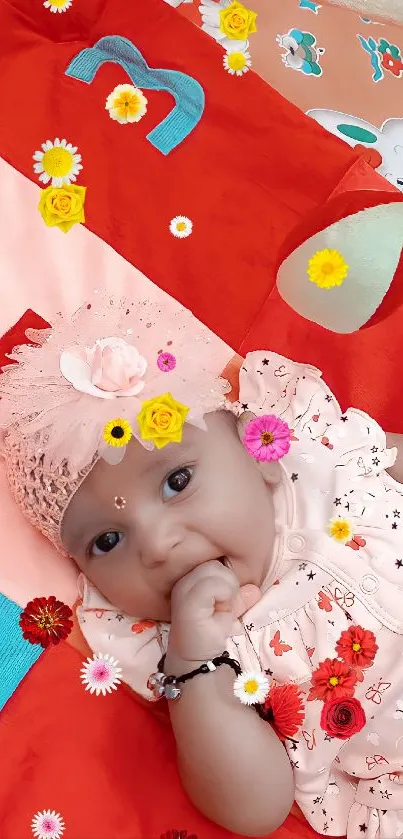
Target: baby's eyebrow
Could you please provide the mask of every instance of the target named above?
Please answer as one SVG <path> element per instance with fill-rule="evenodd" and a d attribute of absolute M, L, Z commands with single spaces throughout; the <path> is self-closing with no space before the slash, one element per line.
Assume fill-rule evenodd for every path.
<path fill-rule="evenodd" d="M 171 443 L 156 452 L 152 452 L 149 462 L 142 471 L 143 475 L 158 469 L 170 469 L 178 466 L 183 466 L 188 459 L 192 459 L 191 455 L 195 456 L 195 448 L 194 443 L 185 443 L 181 442 L 181 444 Z"/>

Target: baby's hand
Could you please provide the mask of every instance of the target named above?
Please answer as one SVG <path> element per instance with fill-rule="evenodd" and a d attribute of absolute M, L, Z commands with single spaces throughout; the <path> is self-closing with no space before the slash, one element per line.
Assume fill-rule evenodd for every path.
<path fill-rule="evenodd" d="M 217 560 L 212 560 L 199 566 L 176 583 L 171 596 L 171 626 L 168 653 L 169 660 L 178 659 L 185 662 L 205 662 L 223 653 L 236 616 L 239 585 L 234 573 Z"/>

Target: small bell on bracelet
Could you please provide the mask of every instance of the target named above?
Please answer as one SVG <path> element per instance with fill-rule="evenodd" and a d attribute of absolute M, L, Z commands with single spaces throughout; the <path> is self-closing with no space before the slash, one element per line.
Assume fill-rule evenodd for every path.
<path fill-rule="evenodd" d="M 166 677 L 164 673 L 157 672 L 150 675 L 147 681 L 147 688 L 153 693 L 153 697 L 155 701 L 156 701 L 163 697 L 165 692 L 164 688 L 164 684 Z"/>
<path fill-rule="evenodd" d="M 167 700 L 176 700 L 180 698 L 182 694 L 182 691 L 178 684 L 174 682 L 168 682 L 164 688 L 164 695 Z"/>

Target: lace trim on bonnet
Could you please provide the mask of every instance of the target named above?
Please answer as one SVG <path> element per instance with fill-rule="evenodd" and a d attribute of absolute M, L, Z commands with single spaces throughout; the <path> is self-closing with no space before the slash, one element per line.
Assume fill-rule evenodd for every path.
<path fill-rule="evenodd" d="M 104 441 L 105 426 L 117 418 L 127 421 L 134 437 L 149 450 L 166 443 L 143 438 L 138 418 L 145 402 L 169 394 L 179 405 L 182 420 L 205 430 L 204 414 L 224 407 L 229 386 L 212 367 L 209 330 L 195 319 L 192 313 L 171 300 L 165 301 L 163 306 L 152 300 L 111 299 L 107 294 L 94 292 L 94 296 L 71 317 L 57 313 L 52 329 L 30 330 L 26 335 L 33 344 L 16 347 L 9 357 L 13 363 L 4 368 L 0 380 L 0 427 L 3 432 L 2 453 L 5 457 L 6 471 L 11 490 L 24 515 L 62 551 L 60 528 L 65 511 L 72 497 L 100 457 L 116 464 L 122 457 L 125 447 L 115 449 Z M 199 328 L 195 338 L 195 322 Z"/>

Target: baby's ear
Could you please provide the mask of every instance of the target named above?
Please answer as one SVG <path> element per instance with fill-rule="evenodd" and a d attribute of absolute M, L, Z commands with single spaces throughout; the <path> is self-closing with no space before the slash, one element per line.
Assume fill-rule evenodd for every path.
<path fill-rule="evenodd" d="M 279 483 L 281 479 L 281 469 L 278 462 L 265 462 L 255 461 L 256 464 L 266 483 L 271 485 Z M 237 420 L 237 426 L 238 434 L 242 443 L 248 423 L 255 418 L 255 414 L 249 411 L 244 411 Z"/>

